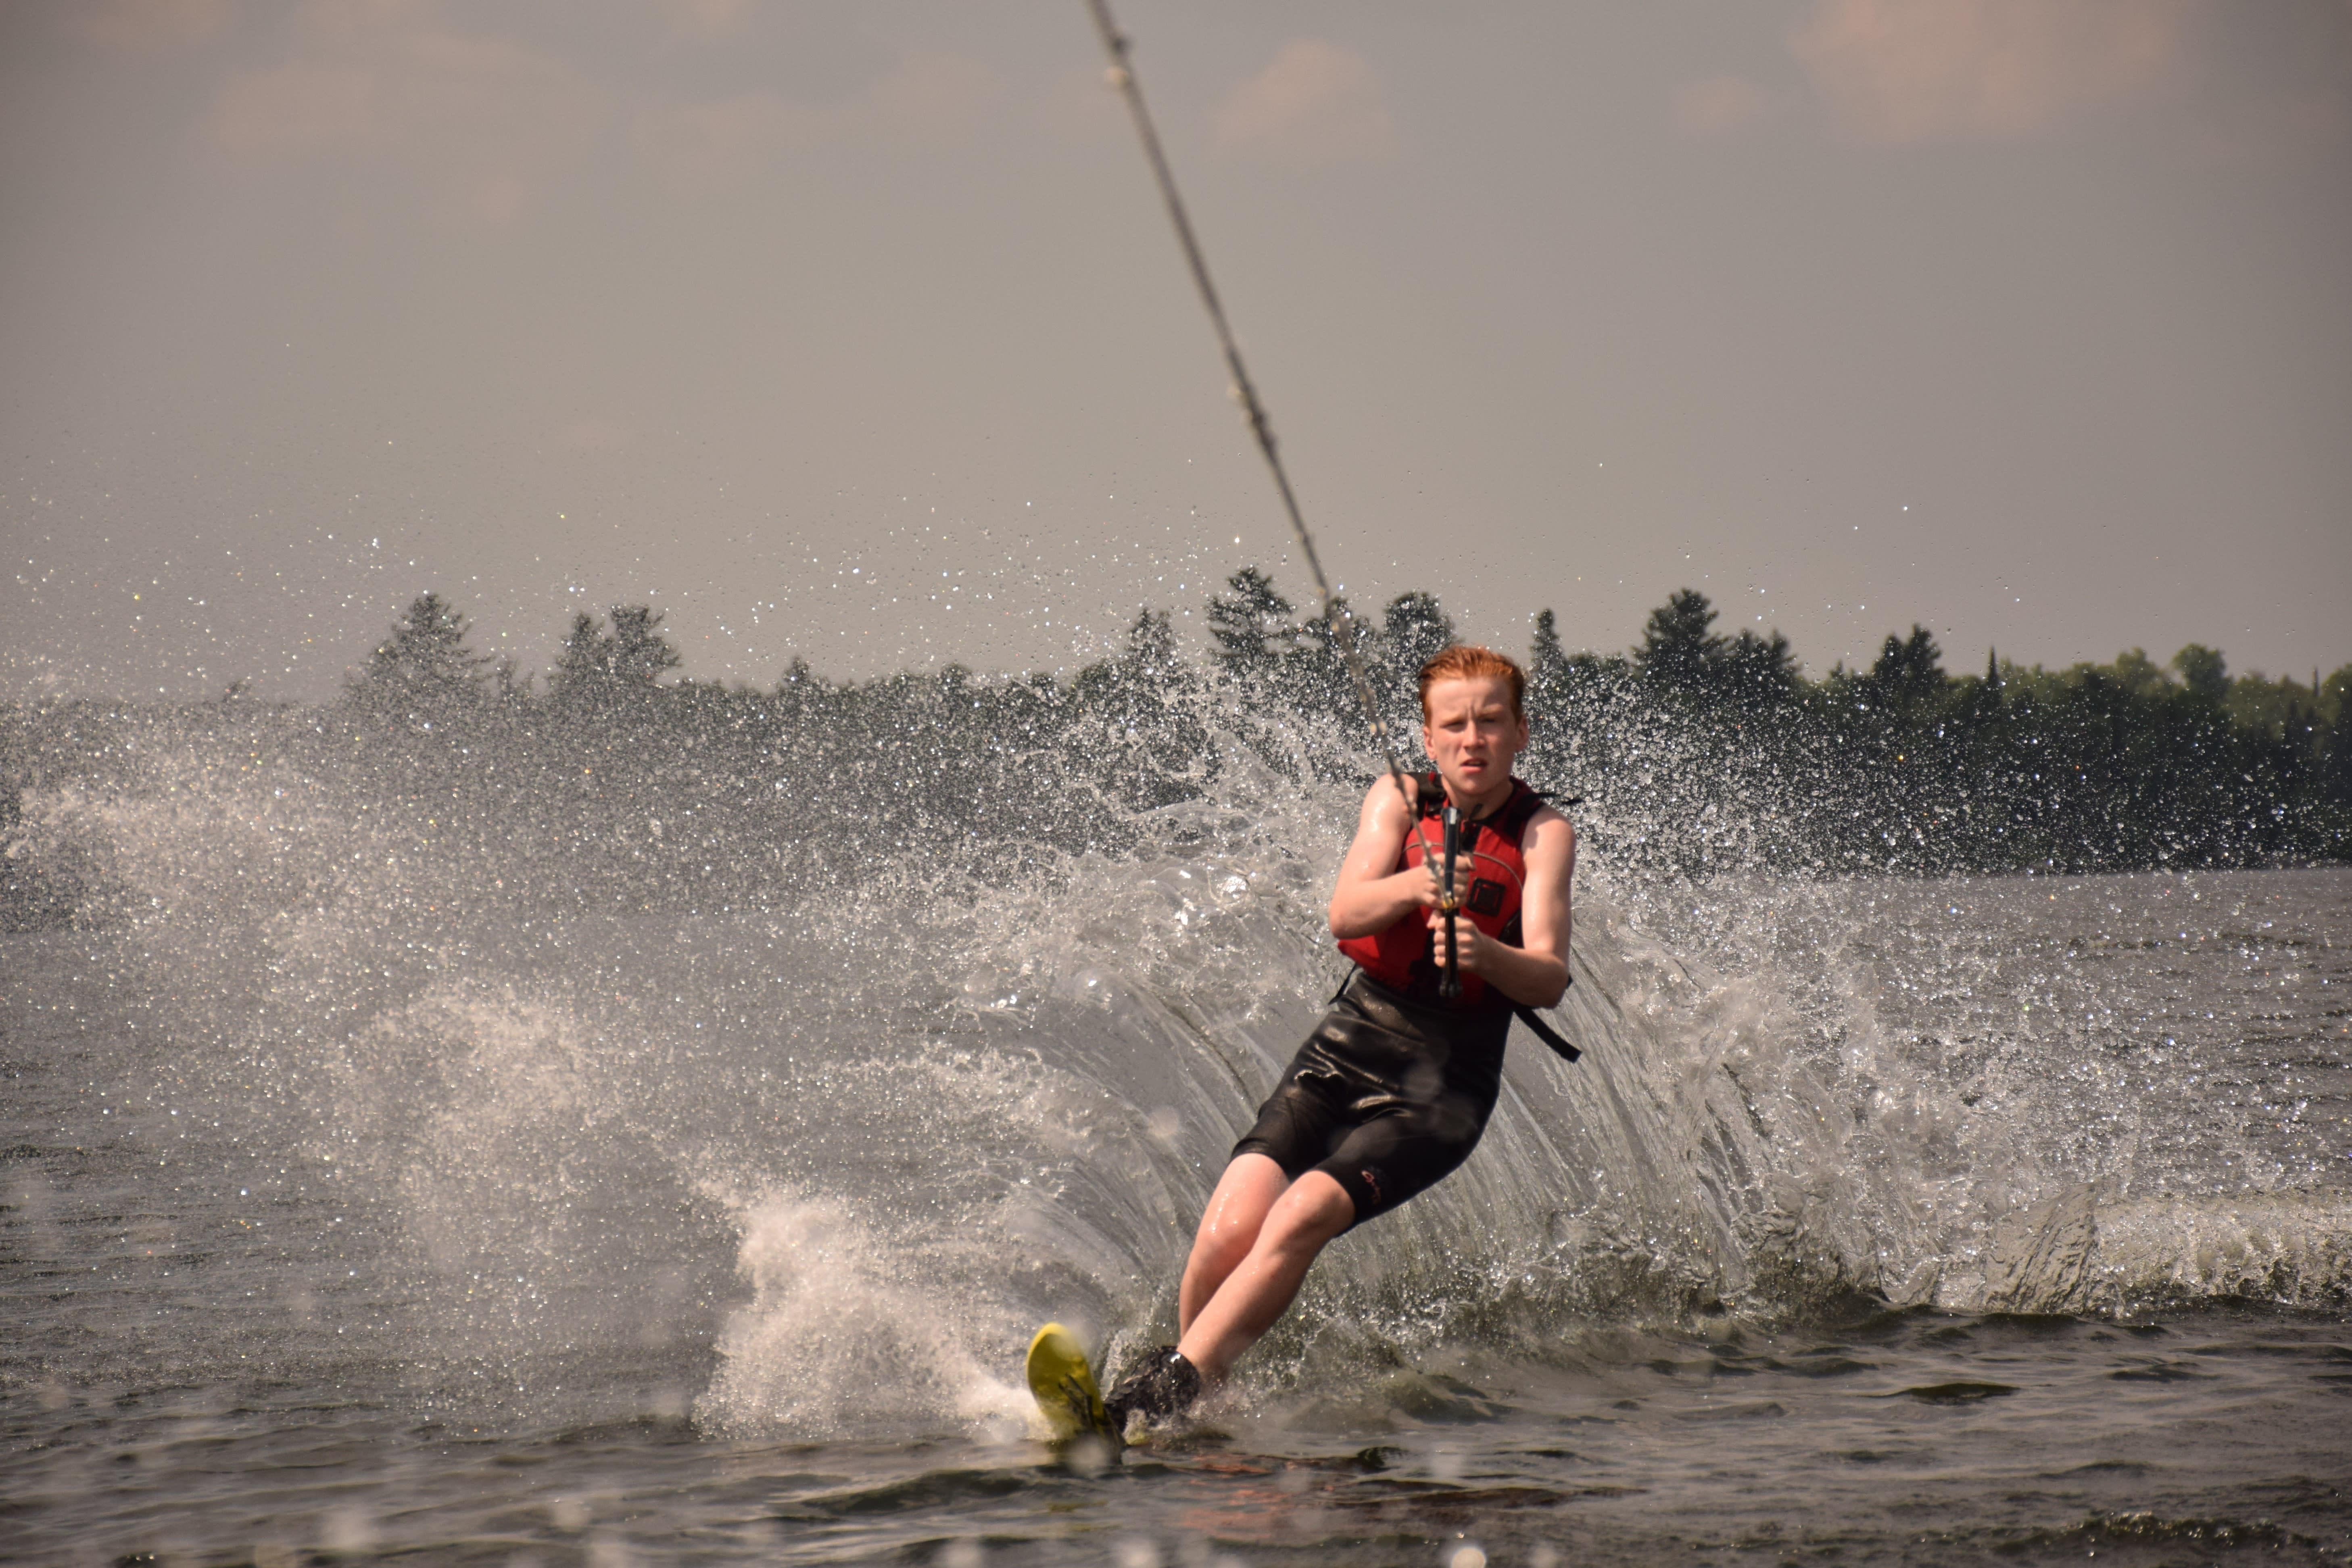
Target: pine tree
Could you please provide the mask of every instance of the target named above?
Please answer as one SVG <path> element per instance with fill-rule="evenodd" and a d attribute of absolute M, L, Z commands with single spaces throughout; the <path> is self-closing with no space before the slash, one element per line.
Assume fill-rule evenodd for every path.
<path fill-rule="evenodd" d="M 1538 708 L 1547 707 L 1564 697 L 1573 674 L 1558 631 L 1555 611 L 1546 607 L 1538 613 L 1530 649 L 1528 670 L 1528 691 L 1530 702 Z"/>
<path fill-rule="evenodd" d="M 1334 596 L 1328 615 L 1318 614 L 1302 622 L 1291 650 L 1284 656 L 1282 679 L 1289 702 L 1295 707 L 1352 715 L 1360 711 L 1360 700 L 1341 647 L 1346 637 L 1378 689 L 1381 642 L 1376 631 L 1357 617 L 1343 596 Z"/>
<path fill-rule="evenodd" d="M 462 613 L 430 589 L 418 596 L 394 622 L 391 635 L 372 652 L 366 665 L 351 687 L 352 699 L 362 704 L 425 725 L 481 703 L 488 691 L 489 658 L 466 647 L 467 624 Z"/>
<path fill-rule="evenodd" d="M 613 607 L 611 614 L 614 677 L 621 689 L 641 690 L 655 686 L 663 675 L 679 667 L 683 657 L 658 631 L 667 613 L 639 605 Z"/>
<path fill-rule="evenodd" d="M 1710 631 L 1717 614 L 1703 593 L 1686 587 L 1671 594 L 1665 605 L 1653 611 L 1645 624 L 1643 642 L 1634 651 L 1634 662 L 1645 682 L 1665 689 L 1697 695 L 1709 688 L 1725 648 L 1725 638 Z"/>
<path fill-rule="evenodd" d="M 2231 689 L 2224 656 L 2218 650 L 2193 642 L 2184 647 L 2172 658 L 2171 665 L 2180 675 L 2189 692 L 2200 700 L 2218 707 L 2227 700 Z"/>
<path fill-rule="evenodd" d="M 1169 612 L 1144 608 L 1128 633 L 1127 658 L 1138 671 L 1148 677 L 1165 679 L 1175 673 L 1179 659 Z"/>
<path fill-rule="evenodd" d="M 1392 599 L 1383 611 L 1382 641 L 1399 679 L 1416 679 L 1423 665 L 1458 639 L 1455 628 L 1434 595 L 1424 591 L 1410 591 Z"/>
<path fill-rule="evenodd" d="M 607 715 L 618 705 L 656 691 L 660 677 L 679 666 L 682 657 L 658 631 L 664 615 L 643 605 L 612 607 L 609 632 L 596 616 L 583 612 L 576 615 L 560 650 L 550 683 L 557 707 L 573 715 Z"/>
<path fill-rule="evenodd" d="M 1748 709 L 1769 708 L 1794 695 L 1797 670 L 1790 646 L 1784 634 L 1774 628 L 1764 637 L 1746 627 L 1724 648 L 1719 661 L 1722 681 L 1734 701 Z"/>
<path fill-rule="evenodd" d="M 1900 706 L 1914 704 L 1943 692 L 1948 679 L 1940 665 L 1940 650 L 1927 629 L 1915 623 L 1907 640 L 1890 632 L 1866 679 L 1884 700 Z"/>
<path fill-rule="evenodd" d="M 551 693 L 560 706 L 575 709 L 592 706 L 608 693 L 614 676 L 616 644 L 604 630 L 599 617 L 584 611 L 576 615 L 569 633 L 562 642 L 550 680 Z"/>
<path fill-rule="evenodd" d="M 1215 658 L 1228 670 L 1237 674 L 1260 672 L 1297 643 L 1300 629 L 1289 619 L 1295 608 L 1256 566 L 1244 566 L 1228 579 L 1232 594 L 1213 595 L 1209 602 L 1207 616 Z"/>

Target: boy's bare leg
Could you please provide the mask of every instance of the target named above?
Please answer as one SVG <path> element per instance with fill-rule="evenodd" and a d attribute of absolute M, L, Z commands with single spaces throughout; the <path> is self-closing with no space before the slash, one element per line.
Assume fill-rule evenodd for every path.
<path fill-rule="evenodd" d="M 1294 1300 L 1309 1267 L 1323 1247 L 1354 1222 L 1354 1202 L 1338 1182 L 1321 1171 L 1311 1171 L 1280 1189 L 1267 1206 L 1257 1206 L 1266 1188 L 1265 1171 L 1282 1182 L 1281 1167 L 1264 1156 L 1245 1153 L 1230 1165 L 1204 1219 L 1180 1294 L 1180 1320 L 1183 1325 L 1179 1350 L 1208 1384 L 1221 1382 L 1242 1353 L 1269 1329 Z M 1212 1226 L 1230 1186 L 1234 1189 L 1224 1224 Z M 1251 1236 L 1238 1260 L 1226 1260 L 1245 1228 Z M 1244 1160 L 1264 1167 L 1243 1173 Z M 1204 1287 L 1195 1296 L 1195 1268 Z"/>
<path fill-rule="evenodd" d="M 1180 1286 L 1179 1334 L 1189 1331 L 1195 1318 L 1255 1244 L 1263 1220 L 1291 1183 L 1276 1161 L 1260 1153 L 1244 1153 L 1232 1160 L 1204 1209 Z"/>

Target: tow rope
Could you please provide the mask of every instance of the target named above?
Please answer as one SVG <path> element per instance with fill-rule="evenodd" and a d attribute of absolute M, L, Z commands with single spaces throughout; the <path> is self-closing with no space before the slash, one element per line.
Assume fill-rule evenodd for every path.
<path fill-rule="evenodd" d="M 1460 994 L 1455 920 L 1461 907 L 1454 878 L 1460 814 L 1449 801 L 1444 809 L 1444 850 L 1441 858 L 1430 842 L 1357 643 L 1353 615 L 1334 594 L 1278 451 L 1271 423 L 1246 369 L 1131 65 L 1129 38 L 1118 28 L 1106 0 L 1087 1 L 1109 63 L 1108 81 L 1122 94 L 1196 289 L 1232 378 L 1231 390 L 1270 472 L 1288 523 L 1318 591 L 1323 620 L 1350 677 L 1357 700 L 1382 755 L 1387 773 L 1405 807 L 1422 852 L 1422 863 L 1437 887 L 1439 912 L 1445 916 L 1441 994 L 1450 998 Z M 1514 1011 L 1550 1048 L 1573 1062 L 1578 1051 L 1539 1020 L 1533 1008 L 1514 1004 Z"/>

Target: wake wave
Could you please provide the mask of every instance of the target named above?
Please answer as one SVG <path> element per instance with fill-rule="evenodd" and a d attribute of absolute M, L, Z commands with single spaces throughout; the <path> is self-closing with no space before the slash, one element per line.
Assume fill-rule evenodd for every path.
<path fill-rule="evenodd" d="M 1120 1356 L 1172 1334 L 1173 1287 L 1196 1215 L 1236 1136 L 1343 973 L 1321 921 L 1357 788 L 1233 747 L 1197 798 L 1045 814 L 948 798 L 894 849 L 854 801 L 821 804 L 792 843 L 620 793 L 542 816 L 546 780 L 500 795 L 489 756 L 463 788 L 204 731 L 147 747 L 136 770 L 28 791 L 16 843 L 88 889 L 92 947 L 164 1025 L 162 1072 L 383 1207 L 394 1236 L 376 1268 L 405 1352 L 421 1363 L 489 1368 L 518 1400 L 564 1356 L 688 1356 L 697 1419 L 714 1431 L 835 1436 L 928 1425 L 1009 1430 L 1026 1403 L 1006 1381 L 1034 1323 L 1058 1316 Z M 2226 943 L 2151 958 L 2120 936 L 2140 900 L 2188 942 L 2189 900 L 2252 882 L 1687 883 L 1587 864 L 1579 891 L 1573 985 L 1554 1020 L 1587 1054 L 1572 1067 L 1519 1037 L 1488 1135 L 1471 1163 L 1430 1194 L 1335 1246 L 1248 1375 L 1275 1385 L 1307 1369 L 1471 1342 L 1538 1357 L 1594 1324 L 1781 1321 L 1868 1305 L 2134 1315 L 2226 1297 L 2338 1311 L 2352 1300 L 2352 1195 L 2193 1085 L 2246 1067 L 2220 997 L 2239 973 Z"/>

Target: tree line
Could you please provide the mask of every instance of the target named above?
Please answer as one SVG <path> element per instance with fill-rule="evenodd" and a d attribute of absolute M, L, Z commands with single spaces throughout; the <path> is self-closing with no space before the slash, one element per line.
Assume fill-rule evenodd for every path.
<path fill-rule="evenodd" d="M 1119 649 L 1071 675 L 981 676 L 957 664 L 861 681 L 831 681 L 797 658 L 769 689 L 684 679 L 659 612 L 636 605 L 574 616 L 551 670 L 532 676 L 475 651 L 461 608 L 429 591 L 406 606 L 331 704 L 271 707 L 241 695 L 175 707 L 73 699 L 0 707 L 0 921 L 67 907 L 105 877 L 34 804 L 156 784 L 154 771 L 210 734 L 238 768 L 268 764 L 363 792 L 373 823 L 414 819 L 422 841 L 547 860 L 578 900 L 687 907 L 760 904 L 799 883 L 850 884 L 877 871 L 998 879 L 1066 853 L 1116 852 L 1182 828 L 1162 808 L 1235 805 L 1291 785 L 1360 784 L 1375 764 L 1339 643 L 1339 616 L 1357 640 L 1391 733 L 1418 760 L 1414 673 L 1457 633 L 1434 595 L 1407 592 L 1372 614 L 1305 615 L 1254 565 L 1235 573 L 1206 604 L 1206 657 L 1187 656 L 1164 609 L 1139 612 Z M 2055 671 L 1988 656 L 1983 671 L 1953 675 L 1926 628 L 1889 634 L 1869 667 L 1807 677 L 1780 632 L 1722 634 L 1706 596 L 1685 588 L 1654 611 L 1626 652 L 1569 651 L 1546 610 L 1525 652 L 1533 741 L 1520 772 L 1570 809 L 1591 853 L 1632 874 L 2071 871 L 2352 860 L 2352 740 L 2344 718 L 2352 665 L 2310 682 L 2230 673 L 2221 652 L 2191 644 L 2160 665 L 2139 650 Z"/>
<path fill-rule="evenodd" d="M 1685 587 L 1649 614 L 1638 641 L 1622 655 L 1567 650 L 1551 611 L 1538 614 L 1525 658 L 1535 739 L 1526 767 L 1551 793 L 1585 801 L 1594 834 L 1622 854 L 1684 873 L 1741 867 L 1939 871 L 2263 864 L 2352 858 L 2352 737 L 2342 721 L 2352 665 L 2322 680 L 2230 674 L 2221 651 L 2191 643 L 2161 665 L 2138 649 L 2056 671 L 1988 656 L 1982 673 L 1952 674 L 1926 627 L 1888 634 L 1870 666 L 1808 678 L 1781 632 L 1722 634 L 1706 595 Z M 992 738 L 1084 745 L 1100 765 L 1093 783 L 1128 810 L 1197 795 L 1223 763 L 1207 716 L 1276 766 L 1332 778 L 1362 774 L 1365 739 L 1333 619 L 1301 613 L 1266 574 L 1249 565 L 1208 600 L 1206 666 L 1184 658 L 1164 610 L 1140 613 L 1122 655 L 1087 666 L 1071 679 L 982 680 L 961 668 L 836 687 L 797 662 L 765 700 L 860 709 L 865 731 L 928 680 L 962 692 L 955 731 L 982 755 Z M 555 721 L 650 719 L 660 704 L 709 708 L 759 695 L 664 679 L 680 661 L 646 606 L 576 616 L 541 692 L 467 650 L 462 616 L 430 593 L 413 604 L 352 685 L 352 701 L 385 718 L 534 705 Z M 1457 630 L 1435 595 L 1409 591 L 1370 617 L 1341 605 L 1392 731 L 1410 749 L 1417 731 L 1412 676 Z M 1210 687 L 1225 692 L 1213 706 L 1190 700 Z"/>
<path fill-rule="evenodd" d="M 1927 628 L 1888 634 L 1871 665 L 1808 679 L 1781 632 L 1721 634 L 1707 596 L 1686 587 L 1649 614 L 1638 642 L 1622 655 L 1567 650 L 1551 611 L 1538 613 L 1526 658 L 1534 741 L 1523 768 L 1537 784 L 1588 800 L 1589 834 L 1618 857 L 1685 872 L 1747 868 L 1939 872 L 2274 864 L 2352 858 L 2352 730 L 2344 721 L 2352 665 L 2309 682 L 2229 673 L 2221 651 L 2191 643 L 2161 666 L 2140 649 L 2055 671 L 1988 656 L 1982 673 L 1952 674 Z M 1261 571 L 1238 572 L 1208 607 L 1213 661 L 1246 690 L 1310 691 L 1318 702 L 1345 701 L 1329 626 L 1300 616 Z M 1409 592 L 1358 624 L 1396 725 L 1413 721 L 1411 672 L 1456 634 L 1434 595 Z"/>

